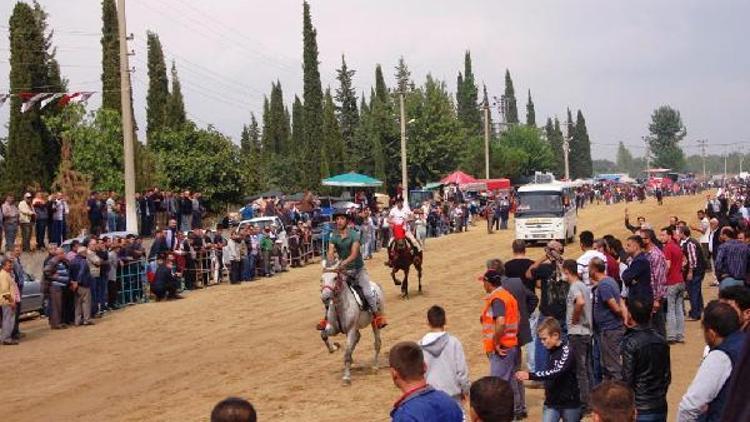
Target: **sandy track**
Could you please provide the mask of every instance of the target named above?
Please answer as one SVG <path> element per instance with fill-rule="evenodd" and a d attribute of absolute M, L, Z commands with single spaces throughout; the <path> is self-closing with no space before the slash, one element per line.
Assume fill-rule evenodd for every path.
<path fill-rule="evenodd" d="M 488 364 L 481 351 L 478 317 L 483 293 L 476 277 L 489 257 L 509 258 L 513 230 L 488 235 L 481 224 L 468 233 L 428 240 L 425 256 L 424 294 L 418 296 L 412 286 L 412 300 L 401 301 L 380 255 L 366 264 L 372 277 L 384 286 L 390 325 L 383 333 L 384 351 L 379 363 L 384 368 L 376 373 L 369 368 L 373 353 L 371 332 L 365 332 L 356 353 L 352 387 L 341 385 L 342 352 L 329 355 L 313 326 L 322 314 L 319 292 L 319 265 L 312 265 L 277 277 L 237 286 L 222 285 L 189 294 L 183 301 L 134 306 L 99 319 L 96 326 L 51 332 L 43 319 L 24 323 L 23 328 L 28 335 L 20 347 L 0 347 L 0 356 L 5 364 L 3 383 L 3 420 L 67 421 L 72 420 L 206 420 L 214 403 L 230 395 L 249 397 L 265 421 L 386 421 L 393 401 L 398 397 L 387 370 L 387 349 L 400 340 L 417 340 L 424 334 L 426 309 L 440 303 L 447 310 L 449 330 L 463 341 L 473 380 L 488 373 Z M 673 379 L 669 397 L 672 414 L 699 364 L 703 341 L 698 323 L 687 323 L 687 345 L 672 347 Z M 609 233 L 623 237 L 628 234 L 622 225 L 623 205 L 590 207 L 580 211 L 578 230 L 591 229 L 597 237 Z M 643 214 L 657 226 L 674 213 L 689 221 L 701 204 L 701 196 L 668 198 L 662 208 L 651 202 L 630 205 L 632 216 Z M 526 390 L 531 420 L 540 420 L 542 390 Z M 568 246 L 566 255 L 574 257 L 580 253 L 577 244 Z M 716 291 L 707 289 L 706 300 L 716 297 Z M 541 248 L 530 248 L 531 257 L 541 254 Z"/>

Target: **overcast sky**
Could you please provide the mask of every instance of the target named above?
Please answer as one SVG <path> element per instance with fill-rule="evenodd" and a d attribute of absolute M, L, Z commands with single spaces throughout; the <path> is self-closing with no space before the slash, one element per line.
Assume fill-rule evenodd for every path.
<path fill-rule="evenodd" d="M 453 92 L 458 70 L 462 70 L 464 50 L 471 50 L 477 81 L 486 83 L 491 96 L 502 93 L 504 69 L 509 68 L 514 81 L 521 118 L 525 115 L 526 92 L 530 88 L 536 107 L 537 123 L 541 125 L 548 115 L 564 118 L 566 107 L 581 109 L 586 117 L 594 158 L 614 159 L 617 141 L 624 141 L 635 155 L 641 155 L 651 111 L 666 103 L 680 110 L 688 132 L 684 145 L 688 154 L 697 153 L 695 140 L 704 138 L 715 144 L 743 142 L 750 149 L 747 127 L 750 98 L 750 55 L 748 51 L 750 1 L 652 0 L 483 1 L 413 0 L 311 0 L 313 23 L 317 29 L 323 86 L 336 87 L 335 72 L 344 53 L 350 67 L 356 70 L 355 82 L 360 92 L 373 85 L 375 64 L 382 64 L 389 84 L 393 82 L 393 68 L 403 54 L 418 85 L 428 72 L 445 81 Z M 236 140 L 251 111 L 260 119 L 263 95 L 270 91 L 271 80 L 280 79 L 287 104 L 302 90 L 302 1 L 194 0 L 127 0 L 127 27 L 136 36 L 131 44 L 136 118 L 140 127 L 145 129 L 146 63 L 146 30 L 158 32 L 168 60 L 176 61 L 190 118 L 202 126 L 210 123 Z M 39 0 L 48 13 L 63 73 L 70 81 L 70 90 L 100 90 L 100 49 L 101 11 L 100 0 Z M 7 92 L 9 69 L 8 19 L 15 1 L 3 0 L 0 9 L 0 71 L 0 92 Z M 7 134 L 8 102 L 0 110 L 0 136 Z M 90 108 L 98 107 L 101 96 L 97 93 L 89 103 Z M 723 147 L 712 146 L 709 151 L 722 152 Z"/>

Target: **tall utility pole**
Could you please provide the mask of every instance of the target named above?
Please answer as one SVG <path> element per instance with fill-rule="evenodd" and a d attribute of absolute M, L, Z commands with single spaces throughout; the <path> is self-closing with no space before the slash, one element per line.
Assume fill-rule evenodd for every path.
<path fill-rule="evenodd" d="M 126 24 L 125 0 L 118 0 L 118 21 L 120 52 L 121 103 L 121 108 L 124 142 L 124 177 L 125 193 L 126 215 L 126 231 L 137 232 L 137 222 L 135 198 L 135 177 L 133 121 L 130 90 L 130 74 Z"/>
<path fill-rule="evenodd" d="M 650 152 L 651 152 L 649 143 L 647 137 L 643 136 L 642 139 L 646 144 L 645 158 L 646 164 L 646 171 L 648 175 L 649 177 L 650 175 L 651 165 L 651 161 Z"/>
<path fill-rule="evenodd" d="M 401 180 L 402 188 L 402 193 L 404 201 L 408 206 L 408 189 L 407 168 L 406 135 L 406 128 L 404 96 L 404 92 L 402 91 L 399 96 L 400 102 L 400 115 L 401 143 L 401 160 L 402 182 Z"/>
<path fill-rule="evenodd" d="M 707 181 L 706 166 L 706 145 L 708 141 L 704 139 L 696 141 L 701 147 L 702 161 L 703 179 Z"/>
<path fill-rule="evenodd" d="M 565 179 L 569 181 L 570 180 L 569 165 L 570 138 L 570 136 L 566 135 L 563 140 L 563 145 L 564 163 L 565 175 Z"/>
<path fill-rule="evenodd" d="M 485 157 L 485 178 L 490 179 L 489 153 L 489 147 L 490 131 L 489 118 L 490 112 L 489 105 L 486 101 L 483 108 L 484 110 L 484 133 L 485 143 L 484 147 Z"/>

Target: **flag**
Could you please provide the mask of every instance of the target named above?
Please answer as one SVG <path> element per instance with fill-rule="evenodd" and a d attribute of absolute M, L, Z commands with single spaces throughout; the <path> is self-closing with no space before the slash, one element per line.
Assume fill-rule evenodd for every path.
<path fill-rule="evenodd" d="M 87 101 L 95 92 L 89 91 L 85 91 L 83 92 L 76 92 L 71 94 L 67 94 L 63 95 L 60 99 L 58 104 L 61 106 L 64 106 L 72 102 L 74 103 Z"/>
<path fill-rule="evenodd" d="M 21 112 L 24 113 L 28 111 L 32 108 L 40 101 L 54 94 L 51 93 L 22 93 L 18 95 L 23 99 L 22 107 L 21 108 Z"/>
<path fill-rule="evenodd" d="M 10 94 L 6 94 L 0 93 L 0 107 L 2 107 L 2 106 L 5 102 L 10 96 Z"/>
<path fill-rule="evenodd" d="M 66 94 L 62 93 L 55 93 L 50 96 L 44 99 L 40 102 L 40 107 L 41 109 L 45 108 L 48 104 L 64 96 Z"/>

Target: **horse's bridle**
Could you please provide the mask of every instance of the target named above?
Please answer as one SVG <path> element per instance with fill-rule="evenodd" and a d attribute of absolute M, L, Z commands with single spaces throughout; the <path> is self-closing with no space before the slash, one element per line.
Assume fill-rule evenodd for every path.
<path fill-rule="evenodd" d="M 324 269 L 322 273 L 329 273 L 336 274 L 336 284 L 332 287 L 328 285 L 323 285 L 321 288 L 321 292 L 325 290 L 330 290 L 333 294 L 334 298 L 338 297 L 337 293 L 341 292 L 343 270 L 339 269 Z"/>

